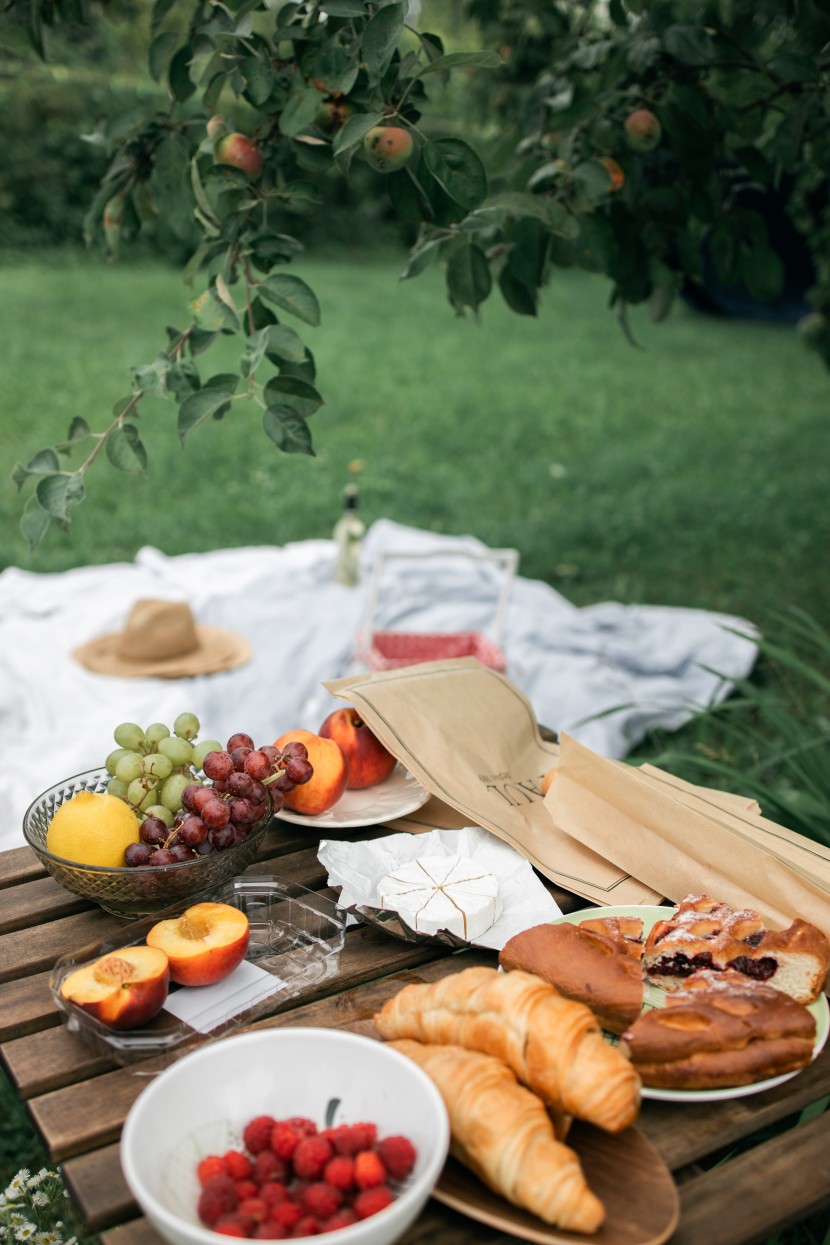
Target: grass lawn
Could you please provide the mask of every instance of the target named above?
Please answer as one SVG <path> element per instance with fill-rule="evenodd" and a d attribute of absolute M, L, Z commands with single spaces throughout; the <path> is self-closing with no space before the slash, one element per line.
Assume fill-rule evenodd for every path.
<path fill-rule="evenodd" d="M 70 535 L 53 531 L 31 558 L 17 532 L 20 501 L 5 472 L 0 494 L 0 562 L 48 572 L 83 563 L 131 559 L 143 543 L 172 553 L 327 536 L 337 516 L 350 461 L 362 459 L 361 506 L 367 522 L 381 516 L 444 532 L 475 534 L 491 545 L 515 545 L 521 552 L 521 574 L 546 579 L 579 604 L 605 599 L 698 606 L 736 612 L 762 624 L 777 607 L 796 603 L 823 619 L 830 617 L 830 583 L 819 562 L 830 530 L 826 500 L 830 478 L 828 403 L 830 377 L 789 328 L 705 318 L 680 306 L 665 325 L 652 326 L 643 312 L 632 318 L 642 350 L 628 345 L 607 308 L 608 285 L 579 272 L 555 272 L 538 320 L 517 317 L 493 294 L 479 324 L 453 316 L 438 269 L 401 284 L 402 257 L 303 260 L 296 268 L 320 294 L 324 324 L 315 331 L 296 324 L 314 352 L 326 406 L 312 418 L 317 457 L 284 456 L 265 440 L 253 409 L 235 408 L 224 420 L 196 430 L 182 452 L 175 434 L 175 405 L 146 401 L 142 422 L 151 465 L 147 477 L 125 477 L 102 462 L 87 477 L 89 501 L 76 512 Z M 74 414 L 102 429 L 113 404 L 129 390 L 129 366 L 148 363 L 164 345 L 164 325 L 185 322 L 188 293 L 177 272 L 153 265 L 108 267 L 82 256 L 12 263 L 2 269 L 0 384 L 8 465 L 64 435 Z M 235 362 L 235 338 L 210 362 L 210 373 Z"/>

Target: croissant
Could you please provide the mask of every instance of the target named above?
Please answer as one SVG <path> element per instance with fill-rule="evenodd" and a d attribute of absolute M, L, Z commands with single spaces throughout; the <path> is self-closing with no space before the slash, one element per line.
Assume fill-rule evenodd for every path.
<path fill-rule="evenodd" d="M 421 1066 L 439 1089 L 448 1111 L 451 1131 L 451 1153 L 497 1193 L 550 1224 L 568 1230 L 589 1233 L 597 1230 L 605 1216 L 603 1205 L 588 1187 L 576 1152 L 555 1139 L 551 1123 L 541 1099 L 520 1085 L 501 1059 L 453 1045 L 427 1045 L 403 1039 L 389 1044 Z"/>
<path fill-rule="evenodd" d="M 524 1084 L 540 1096 L 552 1110 L 586 1120 L 614 1134 L 629 1126 L 637 1116 L 640 1100 L 640 1080 L 629 1059 L 617 1048 L 607 1043 L 590 1008 L 561 996 L 554 987 L 532 974 L 517 969 L 505 974 L 488 967 L 471 967 L 428 984 L 409 984 L 391 998 L 374 1018 L 377 1029 L 384 1039 L 410 1038 L 427 1043 L 454 1044 L 500 1057 Z"/>

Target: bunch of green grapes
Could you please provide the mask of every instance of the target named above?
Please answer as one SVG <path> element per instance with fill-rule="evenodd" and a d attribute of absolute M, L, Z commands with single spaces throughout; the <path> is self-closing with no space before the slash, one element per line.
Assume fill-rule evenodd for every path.
<path fill-rule="evenodd" d="M 132 722 L 121 723 L 115 728 L 114 737 L 117 747 L 106 759 L 106 770 L 110 776 L 106 791 L 126 802 L 140 818 L 156 817 L 172 828 L 176 814 L 182 807 L 182 794 L 189 785 L 202 783 L 199 772 L 208 753 L 222 749 L 221 743 L 212 739 L 197 740 L 201 724 L 193 712 L 182 712 L 175 718 L 172 731 L 164 723 L 153 723 L 144 729 Z"/>

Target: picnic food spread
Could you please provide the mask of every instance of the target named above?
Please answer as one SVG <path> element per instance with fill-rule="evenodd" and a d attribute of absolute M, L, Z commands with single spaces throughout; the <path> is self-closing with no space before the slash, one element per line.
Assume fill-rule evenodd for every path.
<path fill-rule="evenodd" d="M 447 856 L 423 856 L 400 864 L 378 882 L 377 890 L 380 910 L 396 910 L 411 928 L 419 933 L 434 934 L 446 930 L 467 941 L 477 937 L 492 926 L 502 912 L 499 882 L 493 873 L 485 870 L 472 859 L 455 854 Z"/>

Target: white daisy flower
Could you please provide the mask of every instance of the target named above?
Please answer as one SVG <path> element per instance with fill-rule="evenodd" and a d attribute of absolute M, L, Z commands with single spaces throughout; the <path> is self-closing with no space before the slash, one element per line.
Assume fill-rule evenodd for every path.
<path fill-rule="evenodd" d="M 37 1190 L 32 1196 L 32 1204 L 36 1206 L 43 1206 L 49 1204 L 49 1197 L 43 1190 Z"/>
<path fill-rule="evenodd" d="M 36 1225 L 27 1221 L 15 1230 L 15 1239 L 19 1241 L 25 1241 L 29 1240 L 37 1233 L 37 1229 Z"/>

